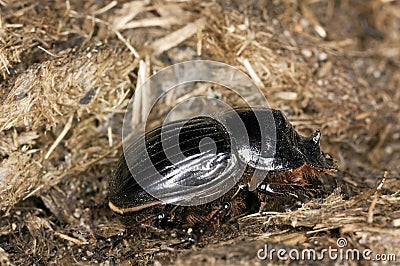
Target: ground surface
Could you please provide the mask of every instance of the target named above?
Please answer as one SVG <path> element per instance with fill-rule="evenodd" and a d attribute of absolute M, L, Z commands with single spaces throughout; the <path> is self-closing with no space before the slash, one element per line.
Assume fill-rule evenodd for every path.
<path fill-rule="evenodd" d="M 398 1 L 242 1 L 215 1 L 207 3 L 202 1 L 37 1 L 0 1 L 0 264 L 71 264 L 110 263 L 108 250 L 91 239 L 89 232 L 108 236 L 124 228 L 108 209 L 91 209 L 85 207 L 106 203 L 108 179 L 121 151 L 121 123 L 128 101 L 140 80 L 173 63 L 194 59 L 201 43 L 201 58 L 215 60 L 236 66 L 250 75 L 266 96 L 271 106 L 283 110 L 299 132 L 307 135 L 317 128 L 322 130 L 322 148 L 339 161 L 339 171 L 327 181 L 337 187 L 326 199 L 311 201 L 296 211 L 259 213 L 231 220 L 191 249 L 169 248 L 174 239 L 160 239 L 146 232 L 136 234 L 112 251 L 117 263 L 148 265 L 261 265 L 271 261 L 257 259 L 257 251 L 267 245 L 269 249 L 314 249 L 318 252 L 325 248 L 337 248 L 337 238 L 343 238 L 348 242 L 345 248 L 372 249 L 372 258 L 377 254 L 395 254 L 400 263 L 400 92 L 400 5 Z M 289 264 L 312 263 L 308 261 L 279 261 L 275 256 L 274 263 Z M 326 264 L 338 264 L 344 261 L 325 258 Z M 228 93 L 219 96 L 223 101 L 234 101 Z M 170 105 L 186 95 L 173 95 Z M 348 264 L 358 264 L 357 260 L 348 260 Z"/>

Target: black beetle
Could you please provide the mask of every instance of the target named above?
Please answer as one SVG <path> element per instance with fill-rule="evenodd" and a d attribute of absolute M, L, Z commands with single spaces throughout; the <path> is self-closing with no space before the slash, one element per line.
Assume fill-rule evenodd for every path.
<path fill-rule="evenodd" d="M 145 134 L 143 142 L 137 141 L 132 143 L 124 153 L 134 163 L 129 170 L 124 156 L 121 157 L 109 183 L 109 207 L 117 214 L 127 217 L 126 221 L 145 221 L 152 226 L 160 226 L 202 227 L 215 226 L 229 217 L 234 217 L 252 208 L 259 208 L 262 202 L 268 210 L 284 210 L 299 201 L 303 201 L 322 194 L 322 184 L 318 177 L 335 171 L 336 165 L 332 157 L 320 151 L 320 133 L 319 129 L 311 137 L 304 137 L 298 134 L 280 110 L 242 107 L 217 114 L 218 120 L 212 117 L 200 116 L 185 122 L 175 121 L 154 129 Z M 229 173 L 225 172 L 235 152 L 237 165 L 244 164 L 245 170 L 231 189 L 221 197 L 211 202 L 195 206 L 176 206 L 159 200 L 148 193 L 140 186 L 132 175 L 146 175 L 147 171 L 143 164 L 144 152 L 148 152 L 152 164 L 163 178 L 175 180 L 169 186 L 182 182 L 191 186 L 217 178 L 223 173 L 229 178 Z M 166 156 L 161 145 L 161 132 L 167 136 L 178 135 L 180 149 L 187 158 L 173 165 Z M 239 116 L 247 132 L 248 141 L 245 145 L 240 138 L 231 139 L 227 129 L 219 121 L 229 122 L 235 114 Z M 205 137 L 211 138 L 215 144 L 215 152 L 211 155 L 199 148 L 199 142 Z M 265 123 L 256 119 L 270 114 L 275 123 Z M 253 177 L 256 170 L 262 171 L 261 179 Z M 261 135 L 264 128 L 266 133 L 273 132 L 275 137 Z M 208 171 L 194 167 L 206 163 Z M 163 189 L 164 184 L 157 182 L 156 188 Z M 271 147 L 275 147 L 274 154 L 266 152 Z"/>

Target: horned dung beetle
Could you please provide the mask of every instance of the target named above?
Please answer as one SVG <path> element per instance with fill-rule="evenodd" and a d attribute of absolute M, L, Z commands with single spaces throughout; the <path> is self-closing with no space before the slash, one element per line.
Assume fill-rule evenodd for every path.
<path fill-rule="evenodd" d="M 302 202 L 322 195 L 323 189 L 320 177 L 336 170 L 334 159 L 320 150 L 320 140 L 321 134 L 319 130 L 309 137 L 304 137 L 298 134 L 282 112 L 274 109 L 242 107 L 219 113 L 215 117 L 199 116 L 183 123 L 176 121 L 165 124 L 162 128 L 158 127 L 146 133 L 143 142 L 134 142 L 124 151 L 132 163 L 130 170 L 123 155 L 120 159 L 109 183 L 109 206 L 111 210 L 122 217 L 127 224 L 137 224 L 154 227 L 164 227 L 199 228 L 200 235 L 209 228 L 215 227 L 230 217 L 235 217 L 246 212 L 251 208 L 258 208 L 263 204 L 265 209 L 282 211 L 297 202 Z M 155 184 L 155 189 L 163 190 L 166 186 L 173 191 L 175 185 L 184 183 L 193 186 L 209 180 L 221 178 L 230 178 L 230 174 L 235 172 L 236 165 L 244 164 L 245 170 L 231 189 L 214 201 L 194 206 L 180 206 L 164 202 L 149 194 L 138 183 L 134 175 L 140 176 L 148 174 L 143 162 L 146 151 L 152 163 L 164 180 Z M 178 135 L 180 149 L 186 157 L 177 163 L 172 164 L 164 152 L 161 143 L 162 132 L 168 136 Z M 235 139 L 230 138 L 229 131 L 220 121 L 229 122 L 234 115 L 238 115 L 243 123 L 247 132 L 248 142 L 244 143 L 240 137 Z M 200 141 L 206 137 L 211 138 L 215 144 L 215 151 L 211 154 L 199 148 Z M 257 120 L 257 115 L 271 114 L 275 123 L 265 123 Z M 262 136 L 263 126 L 267 133 L 272 132 L 274 136 Z M 264 152 L 271 147 L 275 148 L 273 153 Z M 177 196 L 176 202 L 179 202 L 181 196 Z M 258 170 L 258 178 L 253 174 Z M 197 166 L 207 165 L 206 169 Z M 128 230 L 119 236 L 128 234 Z"/>

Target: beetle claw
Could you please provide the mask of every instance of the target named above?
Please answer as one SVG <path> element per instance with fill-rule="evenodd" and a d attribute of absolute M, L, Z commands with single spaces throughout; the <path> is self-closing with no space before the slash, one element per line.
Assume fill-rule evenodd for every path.
<path fill-rule="evenodd" d="M 198 242 L 200 237 L 195 234 L 191 234 L 181 241 L 177 243 L 168 246 L 172 248 L 181 246 L 185 248 L 188 248 L 192 246 Z"/>

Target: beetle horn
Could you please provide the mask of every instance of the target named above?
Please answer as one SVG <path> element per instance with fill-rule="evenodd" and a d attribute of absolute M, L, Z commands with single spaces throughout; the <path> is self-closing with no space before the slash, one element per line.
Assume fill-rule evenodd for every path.
<path fill-rule="evenodd" d="M 317 129 L 311 137 L 311 139 L 314 144 L 319 146 L 320 143 L 321 133 L 319 129 Z"/>

